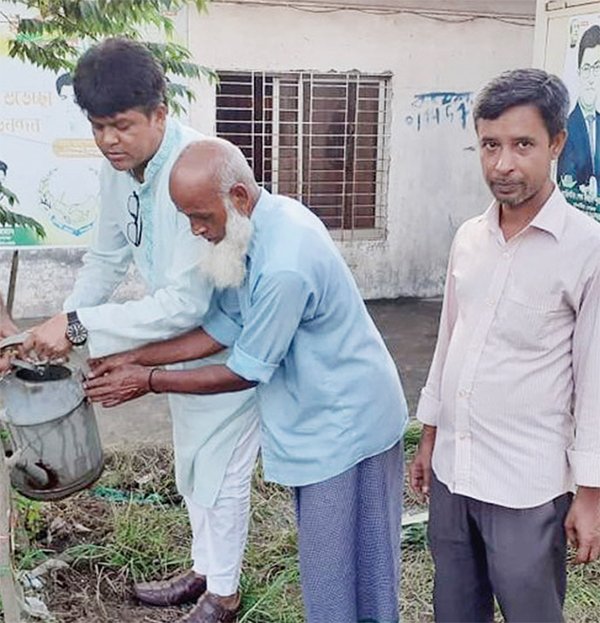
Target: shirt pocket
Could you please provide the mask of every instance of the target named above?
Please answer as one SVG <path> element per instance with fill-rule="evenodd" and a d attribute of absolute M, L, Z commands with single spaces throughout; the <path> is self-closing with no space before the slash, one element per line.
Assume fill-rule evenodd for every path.
<path fill-rule="evenodd" d="M 535 350 L 542 348 L 546 348 L 553 321 L 557 320 L 566 311 L 563 307 L 561 293 L 550 293 L 524 289 L 515 285 L 510 285 L 506 290 L 498 306 L 497 313 L 498 331 L 507 342 L 517 347 L 530 347 Z"/>

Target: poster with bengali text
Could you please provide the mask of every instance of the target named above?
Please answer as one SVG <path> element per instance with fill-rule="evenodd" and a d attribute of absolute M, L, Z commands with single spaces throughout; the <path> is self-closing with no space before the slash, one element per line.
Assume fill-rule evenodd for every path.
<path fill-rule="evenodd" d="M 33 218 L 43 226 L 47 236 L 41 240 L 31 228 L 0 226 L 0 248 L 87 246 L 91 239 L 91 230 L 99 210 L 99 172 L 103 160 L 93 140 L 89 122 L 75 103 L 71 78 L 68 73 L 54 73 L 8 56 L 9 42 L 15 30 L 15 4 L 0 2 L 0 183 L 17 197 L 18 203 L 9 208 L 14 212 Z"/>

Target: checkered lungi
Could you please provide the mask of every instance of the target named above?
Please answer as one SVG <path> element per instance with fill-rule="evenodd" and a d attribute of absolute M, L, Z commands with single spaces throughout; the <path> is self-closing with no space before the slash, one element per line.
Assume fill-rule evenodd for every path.
<path fill-rule="evenodd" d="M 403 452 L 401 441 L 391 449 L 362 461 L 345 472 L 323 482 L 295 488 L 296 506 L 299 535 L 300 575 L 307 619 L 307 623 L 397 623 L 399 619 L 398 597 L 400 565 L 400 544 L 403 477 Z"/>

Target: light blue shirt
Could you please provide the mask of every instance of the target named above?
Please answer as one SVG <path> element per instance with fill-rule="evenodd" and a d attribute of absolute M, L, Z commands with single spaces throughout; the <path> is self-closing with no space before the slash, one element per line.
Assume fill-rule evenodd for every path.
<path fill-rule="evenodd" d="M 226 365 L 235 373 L 248 380 L 260 382 L 257 389 L 262 423 L 262 453 L 266 479 L 290 486 L 300 486 L 323 481 L 347 470 L 362 460 L 391 448 L 400 439 L 407 421 L 406 403 L 396 367 L 374 323 L 369 315 L 350 271 L 321 221 L 300 203 L 282 196 L 274 196 L 263 190 L 251 217 L 254 230 L 248 254 L 248 274 L 243 287 L 215 295 L 203 327 L 219 342 L 233 347 Z"/>

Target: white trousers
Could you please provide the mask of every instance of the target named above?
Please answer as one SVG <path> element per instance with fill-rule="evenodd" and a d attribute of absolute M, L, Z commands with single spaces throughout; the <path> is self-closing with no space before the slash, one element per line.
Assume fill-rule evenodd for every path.
<path fill-rule="evenodd" d="M 260 431 L 258 415 L 242 433 L 228 464 L 217 500 L 213 507 L 202 507 L 186 496 L 184 497 L 188 510 L 192 531 L 192 549 L 193 571 L 207 577 L 207 591 L 222 596 L 232 595 L 237 591 L 242 561 L 247 537 L 250 507 L 251 479 L 259 447 Z"/>

